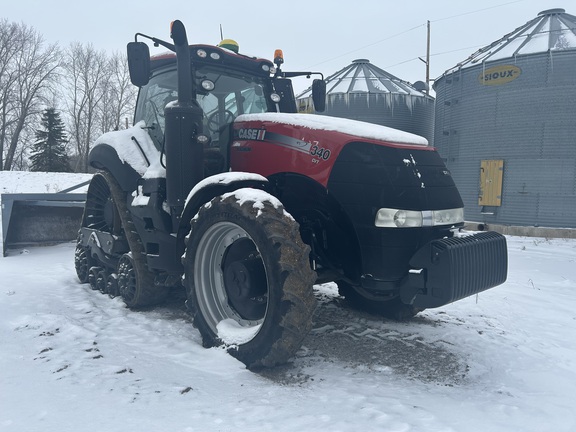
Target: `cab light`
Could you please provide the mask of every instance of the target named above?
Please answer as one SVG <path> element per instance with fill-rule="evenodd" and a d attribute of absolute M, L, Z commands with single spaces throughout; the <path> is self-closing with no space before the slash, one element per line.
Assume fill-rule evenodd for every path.
<path fill-rule="evenodd" d="M 280 49 L 276 49 L 274 53 L 274 63 L 278 66 L 284 63 L 283 51 Z"/>
<path fill-rule="evenodd" d="M 210 137 L 204 134 L 199 134 L 198 136 L 197 134 L 196 140 L 199 144 L 206 145 L 210 142 Z"/>
<path fill-rule="evenodd" d="M 214 82 L 210 80 L 206 79 L 204 80 L 202 80 L 201 85 L 204 90 L 209 91 L 213 90 L 215 86 Z"/>

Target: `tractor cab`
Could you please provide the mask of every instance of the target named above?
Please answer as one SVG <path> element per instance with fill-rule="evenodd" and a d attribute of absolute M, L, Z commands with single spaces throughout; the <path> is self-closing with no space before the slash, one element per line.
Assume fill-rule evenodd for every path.
<path fill-rule="evenodd" d="M 275 65 L 269 60 L 238 54 L 238 45 L 232 40 L 223 40 L 219 46 L 201 45 L 189 45 L 189 51 L 191 64 L 190 75 L 190 82 L 193 98 L 202 111 L 202 121 L 198 133 L 204 136 L 205 157 L 208 161 L 205 165 L 212 165 L 206 174 L 212 174 L 227 170 L 229 163 L 228 150 L 232 134 L 231 126 L 235 118 L 243 114 L 255 114 L 269 112 L 279 112 L 292 113 L 296 112 L 296 105 L 290 77 L 303 76 L 311 76 L 312 72 L 282 72 L 280 66 L 283 62 L 282 52 L 277 50 L 274 57 Z M 147 45 L 142 42 L 133 42 L 128 45 L 128 56 L 132 82 L 140 88 L 134 120 L 134 125 L 143 119 L 158 150 L 163 151 L 165 126 L 164 111 L 165 107 L 178 100 L 178 88 L 183 78 L 178 78 L 177 58 L 175 54 L 169 53 L 153 56 L 147 60 Z M 322 91 L 323 80 L 314 80 L 314 88 L 321 88 L 315 92 L 315 102 L 319 108 L 324 102 L 325 95 Z M 217 155 L 216 151 L 221 155 L 220 166 L 211 162 Z M 165 43 L 159 43 L 173 50 L 172 45 Z"/>
<path fill-rule="evenodd" d="M 231 124 L 238 115 L 249 113 L 262 113 L 274 109 L 273 105 L 266 95 L 271 93 L 269 81 L 258 75 L 238 74 L 207 67 L 202 67 L 195 70 L 196 101 L 202 111 L 201 131 L 206 138 L 204 143 L 206 176 L 225 171 L 228 164 L 228 147 L 231 135 Z M 158 150 L 162 151 L 164 147 L 165 117 L 164 108 L 178 99 L 176 62 L 170 65 L 152 69 L 150 81 L 140 89 L 135 115 L 134 124 L 143 120 Z"/>

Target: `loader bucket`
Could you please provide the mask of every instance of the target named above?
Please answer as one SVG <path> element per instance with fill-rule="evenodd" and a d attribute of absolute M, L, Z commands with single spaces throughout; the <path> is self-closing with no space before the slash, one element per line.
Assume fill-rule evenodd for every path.
<path fill-rule="evenodd" d="M 3 256 L 6 256 L 6 251 L 11 248 L 35 245 L 44 245 L 70 241 L 76 239 L 80 228 L 84 205 L 86 198 L 86 193 L 60 193 L 36 193 L 2 194 L 0 196 L 2 211 L 2 236 L 3 244 L 2 248 Z"/>

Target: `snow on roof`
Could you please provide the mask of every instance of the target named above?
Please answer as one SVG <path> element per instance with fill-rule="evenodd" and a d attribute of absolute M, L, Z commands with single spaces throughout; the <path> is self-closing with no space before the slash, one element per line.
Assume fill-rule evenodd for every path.
<path fill-rule="evenodd" d="M 447 71 L 446 74 L 462 68 L 470 67 L 488 61 L 494 61 L 524 55 L 553 51 L 576 50 L 576 16 L 565 13 L 565 9 L 551 9 L 540 12 L 537 17 L 529 21 L 503 37 L 487 46 L 480 49 L 466 59 Z"/>
<path fill-rule="evenodd" d="M 424 93 L 420 92 L 409 83 L 385 71 L 370 63 L 369 59 L 356 59 L 348 66 L 326 78 L 327 88 L 327 95 L 335 94 L 354 93 L 385 94 L 411 95 L 416 96 L 427 97 Z M 311 96 L 311 87 L 298 95 L 298 99 Z"/>
<path fill-rule="evenodd" d="M 360 121 L 343 118 L 320 115 L 308 114 L 266 113 L 259 114 L 248 114 L 240 115 L 236 120 L 237 122 L 248 121 L 259 121 L 281 123 L 312 129 L 339 132 L 367 139 L 381 140 L 386 142 L 425 146 L 429 145 L 427 139 L 417 135 L 388 127 Z"/>

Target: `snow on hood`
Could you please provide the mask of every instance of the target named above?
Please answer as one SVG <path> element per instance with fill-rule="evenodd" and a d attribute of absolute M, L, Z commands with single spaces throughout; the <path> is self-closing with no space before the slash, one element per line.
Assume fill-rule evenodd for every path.
<path fill-rule="evenodd" d="M 428 142 L 426 138 L 413 134 L 381 125 L 343 118 L 309 114 L 266 113 L 259 114 L 245 114 L 237 117 L 236 122 L 249 121 L 258 121 L 280 123 L 311 129 L 320 130 L 333 131 L 368 139 L 380 140 L 389 142 L 416 145 L 427 146 Z"/>
<path fill-rule="evenodd" d="M 127 163 L 144 178 L 162 178 L 166 177 L 165 169 L 161 164 L 161 154 L 155 146 L 147 131 L 145 122 L 141 121 L 132 127 L 127 129 L 105 133 L 97 139 L 94 146 L 101 144 L 106 144 L 114 148 L 122 162 Z"/>

